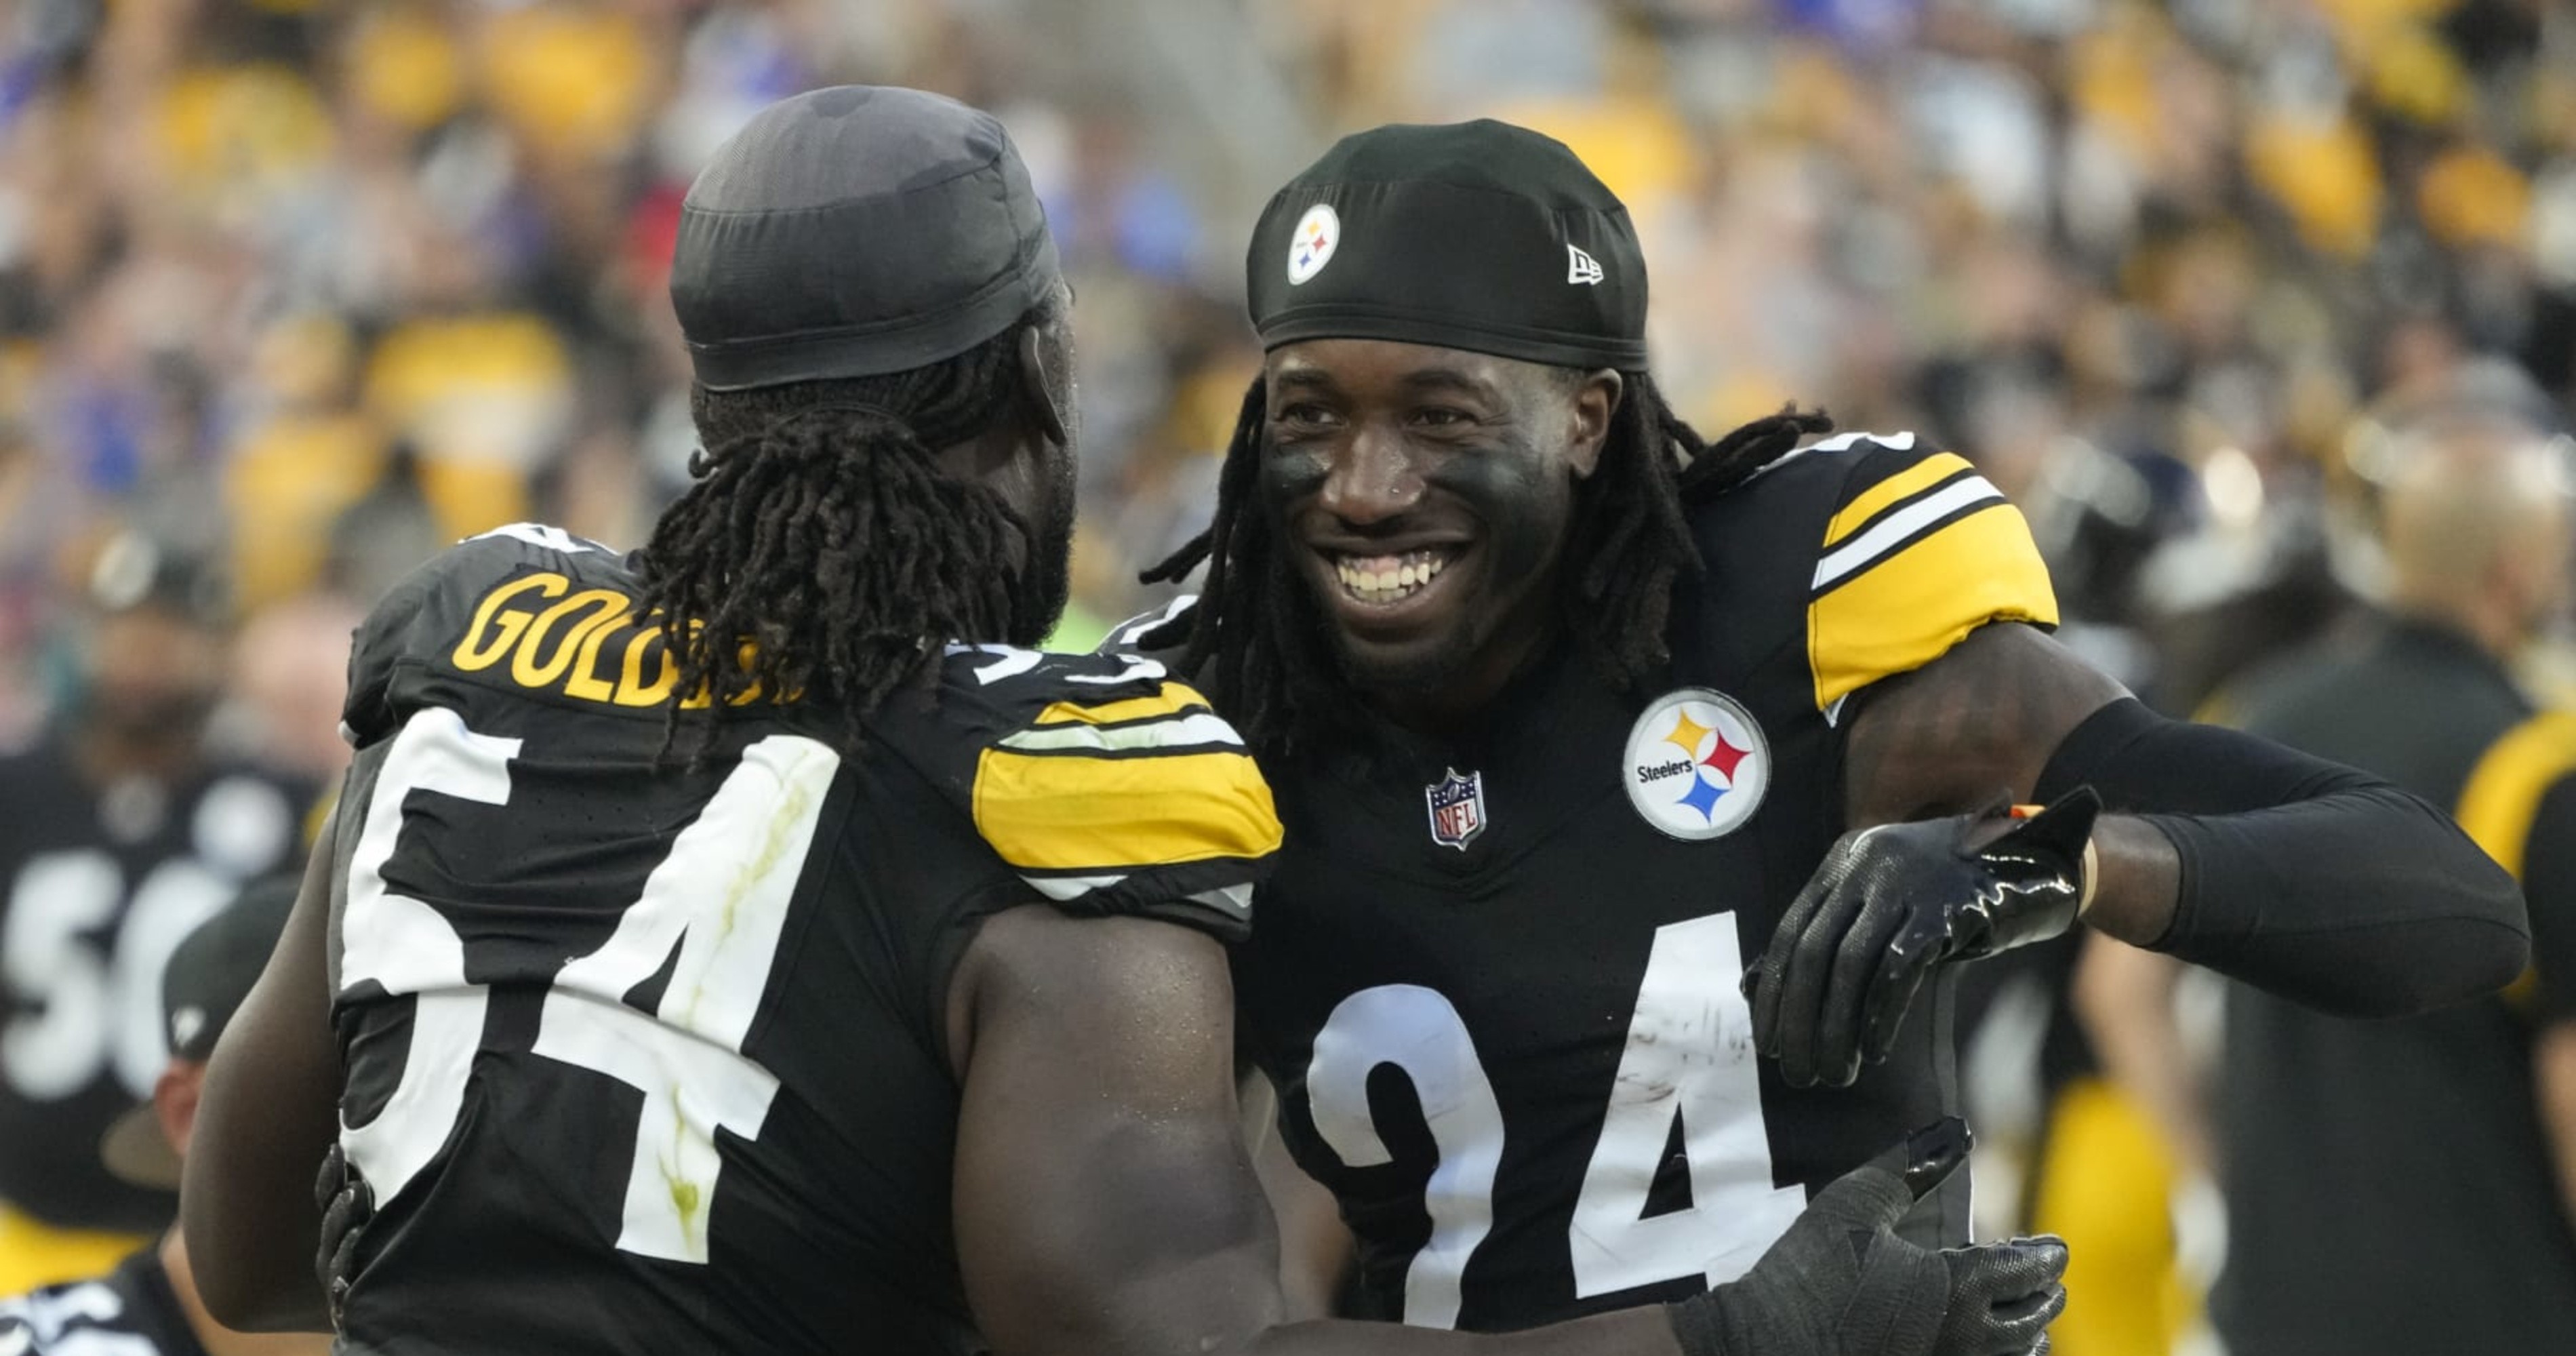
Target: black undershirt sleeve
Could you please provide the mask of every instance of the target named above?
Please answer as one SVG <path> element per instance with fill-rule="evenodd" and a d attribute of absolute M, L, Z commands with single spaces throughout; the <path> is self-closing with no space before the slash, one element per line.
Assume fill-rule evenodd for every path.
<path fill-rule="evenodd" d="M 2524 894 L 2529 910 L 2538 1017 L 2547 1023 L 2576 1021 L 2576 777 L 2557 782 L 2540 800 L 2527 836 L 2523 870 Z"/>
<path fill-rule="evenodd" d="M 2181 860 L 2181 882 L 2173 920 L 2154 948 L 2329 1013 L 2358 1016 L 2407 1016 L 2494 991 L 2514 979 L 2526 962 L 2530 931 L 2515 882 L 2437 809 L 2381 780 L 2238 731 L 2170 720 L 2126 698 L 2097 712 L 2067 736 L 2045 769 L 2035 792 L 2043 804 L 2080 785 L 2092 785 L 2112 811 L 2137 814 L 2171 839 Z"/>

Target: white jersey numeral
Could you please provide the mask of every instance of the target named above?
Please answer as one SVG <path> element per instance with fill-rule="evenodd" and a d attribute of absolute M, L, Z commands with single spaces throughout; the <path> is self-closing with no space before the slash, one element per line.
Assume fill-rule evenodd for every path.
<path fill-rule="evenodd" d="M 605 943 L 558 970 L 545 999 L 533 1053 L 610 1076 L 643 1092 L 618 1246 L 639 1255 L 703 1263 L 720 1164 L 714 1131 L 756 1138 L 777 1088 L 775 1076 L 740 1053 L 769 980 L 788 911 L 839 757 L 828 746 L 799 736 L 773 735 L 750 745 L 696 819 L 679 833 Z M 383 766 L 353 860 L 343 925 L 342 993 L 369 980 L 418 1002 L 406 1065 L 390 1102 L 368 1125 L 343 1128 L 343 1143 L 382 1201 L 391 1201 L 451 1139 L 482 1034 L 486 987 L 465 982 L 463 941 L 435 908 L 387 890 L 381 875 L 405 826 L 404 801 L 416 790 L 505 805 L 520 741 L 475 734 L 452 711 L 426 707 L 399 732 Z M 623 996 L 661 971 L 677 950 L 671 976 L 654 1014 L 626 1006 Z"/>
<path fill-rule="evenodd" d="M 341 994 L 373 981 L 389 995 L 415 995 L 416 1003 L 407 1056 L 396 1089 L 380 1112 L 363 1126 L 342 1125 L 341 1143 L 383 1202 L 398 1196 L 448 1139 L 463 1102 L 466 1084 L 484 1024 L 489 987 L 465 981 L 463 942 L 443 916 L 423 900 L 390 892 L 382 876 L 406 825 L 405 802 L 416 790 L 491 805 L 506 805 L 511 791 L 508 763 L 519 755 L 521 740 L 476 735 L 455 712 L 431 706 L 416 713 L 397 734 L 382 766 L 353 855 L 342 922 Z"/>
<path fill-rule="evenodd" d="M 34 1013 L 15 1019 L 0 1037 L 0 1069 L 18 1095 L 34 1101 L 60 1100 L 88 1088 L 108 1066 L 132 1096 L 147 1097 L 169 1057 L 162 1019 L 161 971 L 178 943 L 230 900 L 236 885 L 190 854 L 167 858 L 143 877 L 127 906 L 123 870 L 105 850 L 86 848 L 36 855 L 23 866 L 10 894 L 5 931 L 0 931 L 0 978 Z M 105 946 L 90 939 L 119 915 L 124 910 Z"/>
<path fill-rule="evenodd" d="M 756 1139 L 778 1086 L 774 1074 L 739 1054 L 765 988 L 821 808 L 840 760 L 827 746 L 799 736 L 773 735 L 753 743 L 696 820 L 682 831 L 606 944 L 562 969 L 546 999 L 534 1053 L 616 1077 L 644 1094 L 618 1246 L 631 1253 L 701 1264 L 707 1260 L 706 1222 L 721 1165 L 713 1137 L 717 1127 Z M 621 996 L 660 971 L 676 944 L 680 953 L 655 1015 L 623 1004 Z"/>
<path fill-rule="evenodd" d="M 1742 972 L 1733 916 L 1718 914 L 1661 927 L 1655 937 L 1598 1144 L 1590 1160 L 1575 1208 L 1570 1243 L 1576 1296 L 1586 1298 L 1700 1273 L 1711 1286 L 1738 1278 L 1789 1226 L 1806 1205 L 1803 1189 L 1775 1187 L 1751 1035 L 1750 1011 L 1733 978 Z M 1678 1117 L 1691 1197 L 1689 1207 L 1645 1218 L 1648 1195 Z"/>
<path fill-rule="evenodd" d="M 1365 1083 L 1376 1066 L 1394 1064 L 1412 1081 L 1440 1158 L 1426 1185 L 1425 1204 L 1432 1226 L 1430 1238 L 1407 1266 L 1403 1320 L 1409 1325 L 1448 1328 L 1456 1324 L 1465 1264 L 1491 1228 L 1494 1180 L 1505 1138 L 1499 1105 L 1473 1044 L 1452 1003 L 1435 991 L 1421 986 L 1391 985 L 1362 990 L 1340 1002 L 1315 1040 L 1308 1076 L 1309 1101 L 1318 1133 L 1348 1167 L 1376 1166 L 1391 1160 L 1370 1116 Z"/>
<path fill-rule="evenodd" d="M 1805 1208 L 1802 1189 L 1775 1186 L 1750 1035 L 1750 1010 L 1735 981 L 1741 970 L 1733 915 L 1720 913 L 1661 927 L 1655 936 L 1601 1130 L 1575 1202 L 1568 1246 L 1577 1297 L 1585 1298 L 1695 1276 L 1712 1286 L 1742 1275 Z M 1306 1079 L 1316 1132 L 1348 1168 L 1390 1161 L 1369 1111 L 1366 1080 L 1380 1064 L 1399 1067 L 1413 1083 L 1439 1158 L 1425 1190 L 1433 1232 L 1406 1272 L 1404 1322 L 1415 1326 L 1454 1327 L 1466 1265 L 1491 1228 L 1494 1180 L 1507 1132 L 1492 1085 L 1454 1004 L 1428 987 L 1389 984 L 1345 998 L 1319 1032 Z M 1688 1207 L 1647 1217 L 1648 1196 L 1678 1117 L 1691 1197 Z"/>

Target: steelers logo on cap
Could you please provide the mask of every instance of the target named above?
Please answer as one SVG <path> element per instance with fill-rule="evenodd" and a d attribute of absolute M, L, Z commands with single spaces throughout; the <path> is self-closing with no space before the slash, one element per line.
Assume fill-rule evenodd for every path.
<path fill-rule="evenodd" d="M 1652 826 L 1675 839 L 1706 840 L 1721 837 L 1742 826 L 1761 805 L 1767 787 L 1770 757 L 1766 739 L 1749 711 L 1735 699 L 1711 689 L 1694 687 L 1677 689 L 1652 702 L 1633 725 L 1625 750 L 1623 776 L 1633 808 Z"/>
<path fill-rule="evenodd" d="M 1333 256 L 1342 237 L 1337 213 L 1328 205 L 1319 203 L 1309 208 L 1299 220 L 1290 240 L 1287 261 L 1287 279 L 1292 286 L 1302 285 L 1318 274 Z"/>

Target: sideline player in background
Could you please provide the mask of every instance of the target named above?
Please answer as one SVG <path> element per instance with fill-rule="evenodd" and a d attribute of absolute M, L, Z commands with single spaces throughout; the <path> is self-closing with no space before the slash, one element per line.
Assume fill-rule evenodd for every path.
<path fill-rule="evenodd" d="M 1957 1101 L 1944 966 L 2064 931 L 2082 913 L 2098 929 L 2344 1012 L 2412 1012 L 2501 987 L 2527 949 L 2512 883 L 2431 807 L 2370 779 L 2241 735 L 2163 721 L 2045 637 L 2056 608 L 2021 517 L 1963 460 L 1900 436 L 1793 445 L 1822 419 L 1784 414 L 1707 445 L 1670 411 L 1645 367 L 1646 270 L 1624 208 L 1563 145 L 1504 123 L 1385 127 L 1346 138 L 1270 201 L 1248 250 L 1250 313 L 1267 351 L 1227 453 L 1213 529 L 1152 576 L 1174 580 L 1207 559 L 1206 600 L 1116 639 L 1171 648 L 1264 761 L 1289 835 L 1235 973 L 1245 1045 L 1280 1091 L 1287 1146 L 1342 1202 L 1372 1313 L 1435 1326 L 1501 1330 L 1696 1292 L 1742 1272 L 1821 1184 Z M 1914 1236 L 1957 1242 L 1968 1230 L 1965 1180 L 1956 1178 Z M 2205 813 L 2093 816 L 2092 790 L 2121 810 L 2191 807 Z M 2060 802 L 2014 829 L 2008 801 Z"/>
<path fill-rule="evenodd" d="M 2520 877 L 2534 936 L 2533 970 L 2499 996 L 2401 1022 L 2335 1023 L 2243 986 L 2229 986 L 2218 1097 L 2204 1109 L 2174 1021 L 2171 967 L 2160 958 L 2099 947 L 2083 963 L 2085 1014 L 2113 1074 L 2166 1124 L 2175 1145 L 2205 1146 L 2225 1195 L 2228 1256 L 2209 1306 L 2220 1338 L 2248 1356 L 2557 1350 L 2576 1334 L 2576 714 L 2539 711 L 2508 669 L 2566 610 L 2571 541 L 2568 446 L 2546 397 L 2506 365 L 2479 362 L 2434 390 L 2399 393 L 2374 420 L 2394 470 L 2379 517 L 2391 584 L 2384 610 L 2357 635 L 2335 637 L 2245 681 L 2229 698 L 2248 729 L 2392 778 L 2454 811 L 2469 833 Z"/>
<path fill-rule="evenodd" d="M 1065 296 L 1039 206 L 998 122 L 932 95 L 845 87 L 774 105 L 717 155 L 685 204 L 672 292 L 696 362 L 700 476 L 633 558 L 539 527 L 508 528 L 448 551 L 393 590 L 359 632 L 346 718 L 358 750 L 328 852 L 317 852 L 284 943 L 216 1060 L 185 1202 L 216 1312 L 259 1325 L 318 1322 L 308 1181 L 337 1130 L 348 1168 L 328 1271 L 346 1353 L 959 1352 L 1524 1353 L 1963 1356 L 2030 1350 L 2061 1303 L 2053 1242 L 1928 1253 L 1888 1227 L 1937 1172 L 1890 1158 L 1838 1182 L 1743 1282 L 1688 1302 L 1485 1343 L 1373 1324 L 1281 1325 L 1276 1240 L 1239 1133 L 1225 955 L 1280 832 L 1265 785 L 1232 730 L 1152 661 L 1037 653 L 1066 596 L 1074 457 Z"/>
<path fill-rule="evenodd" d="M 173 1218 L 175 1197 L 113 1178 L 98 1161 L 98 1139 L 116 1115 L 150 1092 L 168 1057 L 156 1013 L 162 964 L 176 944 L 251 879 L 289 866 L 309 788 L 209 756 L 204 735 L 224 671 L 225 634 L 209 576 L 136 535 L 118 536 L 99 554 L 78 646 L 78 681 L 63 710 L 32 747 L 0 757 L 0 1295 L 104 1270 Z"/>
<path fill-rule="evenodd" d="M 159 1009 L 171 1055 L 148 1100 L 125 1111 L 96 1150 L 117 1179 L 167 1193 L 178 1188 L 212 1047 L 262 971 L 296 895 L 297 877 L 285 874 L 256 883 L 192 932 L 172 951 L 160 980 Z M 328 1344 L 312 1336 L 244 1334 L 225 1329 L 208 1315 L 195 1287 L 188 1249 L 173 1219 L 158 1238 L 128 1255 L 107 1275 L 48 1287 L 0 1303 L 0 1356 L 321 1356 Z"/>

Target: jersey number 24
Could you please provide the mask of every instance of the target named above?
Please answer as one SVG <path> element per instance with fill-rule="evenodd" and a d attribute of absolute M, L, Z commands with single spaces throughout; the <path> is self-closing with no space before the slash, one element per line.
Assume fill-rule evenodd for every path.
<path fill-rule="evenodd" d="M 1720 913 L 1663 926 L 1655 936 L 1602 1126 L 1574 1206 L 1568 1244 L 1575 1295 L 1586 1298 L 1697 1275 L 1713 1286 L 1741 1275 L 1805 1208 L 1802 1189 L 1775 1187 L 1750 1036 L 1750 1011 L 1733 978 L 1742 971 L 1733 915 Z M 1376 1067 L 1393 1064 L 1412 1082 L 1439 1157 L 1424 1190 L 1432 1232 L 1405 1272 L 1404 1322 L 1442 1329 L 1456 1325 L 1465 1267 L 1492 1227 L 1494 1183 L 1507 1132 L 1496 1095 L 1464 1022 L 1446 996 L 1421 985 L 1384 985 L 1351 994 L 1336 1007 L 1315 1040 L 1307 1078 L 1307 1097 L 1318 1134 L 1347 1167 L 1366 1167 L 1391 1161 L 1371 1117 L 1365 1085 Z M 1647 1198 L 1671 1137 L 1678 1116 L 1691 1193 L 1690 1207 L 1647 1216 Z"/>
<path fill-rule="evenodd" d="M 618 1079 L 643 1093 L 617 1247 L 627 1252 L 685 1262 L 707 1261 L 707 1227 L 721 1165 L 714 1130 L 756 1139 L 777 1089 L 776 1077 L 740 1052 L 763 995 L 802 866 L 840 758 L 826 745 L 796 735 L 771 735 L 750 744 L 694 820 L 679 832 L 604 945 L 561 966 L 547 993 L 533 1053 Z M 406 827 L 405 800 L 419 791 L 493 805 L 507 804 L 521 740 L 475 734 L 453 711 L 429 706 L 413 715 L 396 737 L 382 765 L 351 860 L 342 929 L 341 990 L 374 980 L 389 994 L 417 996 L 409 1053 L 398 1086 L 379 1114 L 360 1127 L 343 1124 L 343 1145 L 382 1201 L 392 1201 L 445 1145 L 460 1114 L 483 1027 L 489 987 L 466 980 L 464 942 L 436 908 L 390 890 L 383 874 Z M 628 1006 L 622 997 L 670 964 L 678 956 L 655 1013 Z"/>

